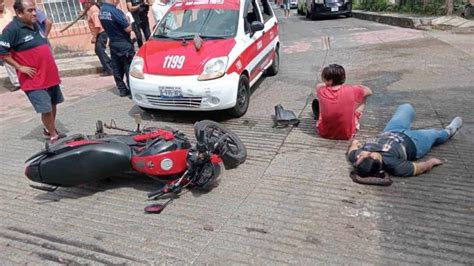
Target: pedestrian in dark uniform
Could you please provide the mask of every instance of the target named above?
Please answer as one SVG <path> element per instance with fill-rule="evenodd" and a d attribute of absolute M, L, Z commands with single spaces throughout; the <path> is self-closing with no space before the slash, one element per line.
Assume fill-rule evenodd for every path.
<path fill-rule="evenodd" d="M 10 23 L 4 29 L 0 38 L 0 58 L 15 68 L 18 75 L 21 90 L 25 92 L 32 105 L 37 113 L 41 113 L 41 117 L 44 127 L 43 135 L 49 138 L 50 142 L 54 142 L 65 134 L 59 134 L 55 127 L 56 111 L 56 105 L 64 101 L 62 93 L 59 86 L 60 82 L 59 72 L 47 39 L 44 32 L 40 29 L 37 23 L 37 13 L 33 0 L 15 0 L 14 7 L 16 15 Z"/>
<path fill-rule="evenodd" d="M 150 28 L 148 16 L 149 9 L 149 5 L 143 0 L 126 0 L 128 10 L 132 15 L 135 22 L 135 26 L 133 29 L 135 33 L 137 41 L 138 46 L 141 47 L 146 40 L 150 37 Z M 144 38 L 141 33 L 143 30 Z"/>
<path fill-rule="evenodd" d="M 113 73 L 117 88 L 121 97 L 131 95 L 128 87 L 129 81 L 129 68 L 134 55 L 135 54 L 130 35 L 132 28 L 125 15 L 121 10 L 116 7 L 116 2 L 113 0 L 106 0 L 100 10 L 99 17 L 100 21 L 110 40 L 110 47 Z M 126 76 L 127 84 L 123 81 L 124 75 Z"/>

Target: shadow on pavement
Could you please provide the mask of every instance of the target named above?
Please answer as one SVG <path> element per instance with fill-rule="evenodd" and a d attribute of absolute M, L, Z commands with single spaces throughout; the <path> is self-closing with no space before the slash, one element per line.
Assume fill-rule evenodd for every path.
<path fill-rule="evenodd" d="M 40 142 L 44 142 L 46 141 L 44 137 L 43 136 L 43 126 L 40 121 L 39 124 L 28 133 L 20 138 L 22 140 L 36 140 Z M 60 120 L 56 120 L 56 124 L 57 130 L 61 133 L 67 134 L 70 132 L 66 127 Z M 37 118 L 40 120 L 40 117 Z"/>

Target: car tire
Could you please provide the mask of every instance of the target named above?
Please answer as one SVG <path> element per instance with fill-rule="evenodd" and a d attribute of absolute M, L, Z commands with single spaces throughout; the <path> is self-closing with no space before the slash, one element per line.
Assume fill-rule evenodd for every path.
<path fill-rule="evenodd" d="M 352 12 L 348 13 L 344 15 L 348 18 L 352 17 Z"/>
<path fill-rule="evenodd" d="M 277 74 L 279 70 L 279 51 L 278 47 L 275 47 L 275 56 L 271 65 L 266 71 L 267 76 L 273 76 L 277 75 Z"/>
<path fill-rule="evenodd" d="M 249 106 L 250 97 L 249 82 L 249 81 L 246 75 L 241 75 L 239 80 L 238 87 L 237 97 L 235 106 L 229 110 L 229 114 L 232 116 L 237 118 L 242 116 L 246 113 Z"/>
<path fill-rule="evenodd" d="M 223 125 L 214 121 L 208 120 L 203 120 L 195 123 L 194 129 L 195 135 L 197 140 L 209 144 L 213 143 L 217 140 L 221 138 L 225 134 L 227 134 L 226 144 L 220 152 L 220 156 L 223 162 L 226 169 L 234 168 L 246 161 L 247 155 L 246 147 L 238 136 L 233 132 L 224 127 Z M 201 137 L 200 132 L 205 132 Z"/>
<path fill-rule="evenodd" d="M 310 18 L 312 20 L 316 20 L 318 17 L 316 13 L 317 12 L 313 12 L 314 9 L 311 5 Z"/>

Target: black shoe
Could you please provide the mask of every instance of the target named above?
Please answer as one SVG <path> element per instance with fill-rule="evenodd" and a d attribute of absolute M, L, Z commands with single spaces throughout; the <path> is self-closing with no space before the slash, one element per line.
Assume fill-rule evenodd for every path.
<path fill-rule="evenodd" d="M 130 95 L 130 91 L 128 90 L 122 90 L 120 91 L 119 92 L 119 96 L 121 97 L 125 97 L 129 95 Z"/>

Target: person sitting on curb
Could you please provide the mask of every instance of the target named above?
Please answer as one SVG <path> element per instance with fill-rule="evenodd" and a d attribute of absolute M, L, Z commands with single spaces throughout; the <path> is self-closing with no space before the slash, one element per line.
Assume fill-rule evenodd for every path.
<path fill-rule="evenodd" d="M 380 173 L 384 171 L 395 176 L 415 176 L 429 171 L 435 166 L 442 164 L 441 160 L 435 158 L 431 158 L 425 161 L 414 162 L 415 160 L 420 159 L 426 155 L 434 145 L 442 144 L 455 135 L 462 126 L 462 119 L 456 116 L 445 129 L 425 129 L 415 130 L 411 129 L 411 125 L 415 117 L 415 110 L 411 104 L 402 104 L 397 109 L 395 113 L 384 129 L 383 133 L 379 134 L 376 138 L 369 140 L 364 144 L 357 140 L 353 140 L 346 153 L 348 160 L 354 168 L 355 174 L 361 177 L 369 177 L 380 176 Z"/>
<path fill-rule="evenodd" d="M 350 85 L 344 84 L 346 77 L 345 71 L 342 66 L 335 64 L 331 64 L 323 69 L 321 76 L 323 83 L 318 84 L 316 88 L 317 99 L 313 104 L 313 112 L 318 109 L 315 114 L 318 120 L 317 125 L 318 130 L 321 137 L 329 139 L 342 140 L 348 140 L 354 136 L 358 128 L 358 124 L 368 96 L 372 95 L 372 90 L 366 86 L 358 85 Z"/>

